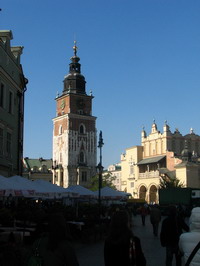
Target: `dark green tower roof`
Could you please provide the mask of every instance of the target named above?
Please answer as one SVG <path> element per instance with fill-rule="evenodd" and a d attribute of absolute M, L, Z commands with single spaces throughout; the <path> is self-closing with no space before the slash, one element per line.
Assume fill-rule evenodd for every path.
<path fill-rule="evenodd" d="M 71 57 L 71 62 L 69 65 L 69 74 L 65 76 L 63 94 L 69 93 L 86 94 L 85 89 L 85 85 L 86 83 L 85 78 L 81 73 L 81 64 L 79 63 L 80 59 L 77 55 L 77 49 L 76 42 L 74 42 L 73 51 L 74 49 L 74 55 L 75 56 Z"/>

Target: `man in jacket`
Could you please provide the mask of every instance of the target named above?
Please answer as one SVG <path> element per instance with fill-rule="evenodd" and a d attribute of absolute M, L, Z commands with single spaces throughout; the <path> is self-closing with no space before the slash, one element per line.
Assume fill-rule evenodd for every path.
<path fill-rule="evenodd" d="M 177 210 L 175 206 L 170 206 L 169 209 L 169 213 L 168 217 L 163 220 L 161 230 L 160 237 L 161 245 L 166 248 L 166 266 L 172 266 L 173 257 L 175 254 L 176 262 L 176 266 L 181 266 L 181 257 L 179 251 L 179 245 L 178 247 L 179 242 L 179 238 L 183 231 L 183 230 L 188 232 L 189 228 L 182 218 L 183 217 L 179 216 Z"/>
<path fill-rule="evenodd" d="M 158 231 L 159 225 L 161 218 L 161 213 L 160 209 L 159 209 L 157 204 L 155 204 L 151 207 L 150 212 L 150 220 L 153 228 L 153 232 L 154 236 L 157 236 L 158 235 Z"/>
<path fill-rule="evenodd" d="M 188 258 L 200 240 L 200 207 L 196 207 L 192 209 L 191 215 L 189 221 L 190 232 L 184 233 L 180 236 L 179 246 L 180 250 L 183 254 L 184 266 L 188 259 Z M 195 266 L 200 265 L 200 248 L 194 256 L 190 264 L 190 266 Z"/>

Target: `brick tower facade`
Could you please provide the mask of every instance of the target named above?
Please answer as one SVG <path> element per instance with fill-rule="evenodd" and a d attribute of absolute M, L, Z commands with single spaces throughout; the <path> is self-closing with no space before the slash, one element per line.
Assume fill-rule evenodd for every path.
<path fill-rule="evenodd" d="M 56 116 L 53 120 L 53 183 L 65 187 L 72 185 L 81 185 L 87 187 L 91 177 L 96 174 L 97 149 L 96 125 L 96 117 L 92 116 L 92 101 L 93 97 L 92 94 L 87 95 L 85 88 L 86 81 L 84 77 L 81 73 L 81 66 L 79 62 L 80 59 L 77 55 L 77 47 L 75 42 L 73 49 L 74 49 L 74 54 L 71 58 L 71 62 L 69 65 L 69 72 L 64 79 L 64 87 L 61 95 L 56 97 Z"/>

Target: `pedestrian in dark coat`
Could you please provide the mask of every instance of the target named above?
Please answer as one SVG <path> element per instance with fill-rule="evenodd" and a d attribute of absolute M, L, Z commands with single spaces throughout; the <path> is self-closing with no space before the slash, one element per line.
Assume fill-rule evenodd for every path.
<path fill-rule="evenodd" d="M 160 224 L 161 218 L 161 212 L 159 208 L 158 209 L 158 204 L 157 206 L 156 204 L 152 206 L 150 210 L 150 221 L 152 225 L 153 229 L 153 233 L 155 237 L 156 236 L 158 235 L 159 222 Z"/>
<path fill-rule="evenodd" d="M 142 225 L 145 226 L 145 223 L 146 217 L 148 213 L 148 207 L 145 203 L 142 207 L 141 205 L 140 212 L 142 221 Z"/>
<path fill-rule="evenodd" d="M 115 213 L 112 217 L 110 225 L 110 230 L 108 236 L 105 241 L 104 248 L 104 258 L 105 266 L 146 266 L 146 260 L 144 256 L 139 238 L 133 235 L 132 231 L 130 229 L 130 223 L 128 213 L 120 210 Z"/>
<path fill-rule="evenodd" d="M 181 266 L 181 258 L 179 250 L 179 238 L 183 231 L 189 231 L 189 228 L 180 215 L 179 217 L 177 210 L 175 206 L 170 206 L 169 209 L 169 213 L 168 217 L 163 220 L 161 230 L 160 237 L 161 245 L 166 248 L 166 266 L 172 266 L 173 256 L 175 255 L 176 262 L 176 266 Z"/>

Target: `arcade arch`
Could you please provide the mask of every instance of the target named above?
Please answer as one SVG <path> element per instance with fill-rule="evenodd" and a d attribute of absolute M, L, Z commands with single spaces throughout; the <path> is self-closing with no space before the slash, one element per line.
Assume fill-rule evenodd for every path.
<path fill-rule="evenodd" d="M 143 185 L 142 185 L 139 190 L 139 198 L 142 199 L 146 200 L 147 188 Z"/>
<path fill-rule="evenodd" d="M 156 185 L 151 185 L 149 189 L 149 203 L 157 203 L 158 201 L 158 197 L 157 192 L 158 194 L 158 189 Z"/>

